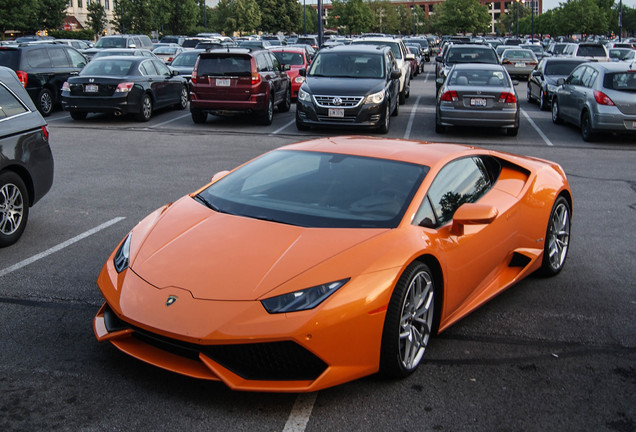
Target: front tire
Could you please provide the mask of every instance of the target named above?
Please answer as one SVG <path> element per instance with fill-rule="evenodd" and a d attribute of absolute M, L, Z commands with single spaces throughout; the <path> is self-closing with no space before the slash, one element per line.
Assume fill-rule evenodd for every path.
<path fill-rule="evenodd" d="M 152 105 L 152 100 L 149 94 L 144 94 L 141 101 L 140 111 L 136 114 L 136 119 L 141 122 L 145 122 L 149 121 L 152 115 L 153 106 Z"/>
<path fill-rule="evenodd" d="M 390 126 L 390 116 L 391 118 L 390 107 L 388 101 L 387 102 L 384 114 L 381 125 L 378 128 L 378 132 L 381 134 L 387 134 L 389 130 Z"/>
<path fill-rule="evenodd" d="M 43 117 L 49 116 L 52 113 L 54 104 L 52 92 L 46 88 L 41 90 L 38 96 L 37 103 L 37 107 Z"/>
<path fill-rule="evenodd" d="M 22 234 L 27 224 L 29 210 L 28 203 L 29 202 L 27 189 L 21 178 L 13 172 L 0 173 L 0 247 L 6 247 L 18 241 Z"/>
<path fill-rule="evenodd" d="M 552 105 L 551 109 L 552 113 L 552 120 L 554 124 L 561 124 L 564 122 L 563 121 L 560 116 L 559 106 L 558 101 L 556 97 L 552 100 Z"/>
<path fill-rule="evenodd" d="M 542 112 L 543 111 L 547 110 L 547 103 L 546 96 L 543 90 L 543 89 L 540 90 L 539 101 L 539 108 Z"/>
<path fill-rule="evenodd" d="M 555 202 L 551 211 L 546 232 L 542 265 L 538 272 L 541 276 L 553 276 L 559 273 L 564 266 L 569 248 L 569 242 L 571 226 L 571 212 L 569 203 L 563 196 L 559 196 Z"/>
<path fill-rule="evenodd" d="M 435 283 L 433 274 L 428 266 L 417 261 L 409 265 L 400 278 L 397 283 L 388 306 L 383 330 L 380 359 L 380 371 L 387 376 L 398 378 L 407 376 L 416 370 L 423 356 L 433 330 L 435 309 Z"/>

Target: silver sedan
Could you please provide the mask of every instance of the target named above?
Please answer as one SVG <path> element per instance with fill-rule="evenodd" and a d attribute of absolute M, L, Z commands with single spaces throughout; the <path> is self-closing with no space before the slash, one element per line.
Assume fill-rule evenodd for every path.
<path fill-rule="evenodd" d="M 512 80 L 503 65 L 489 64 L 457 64 L 452 67 L 446 79 L 440 78 L 438 83 L 443 85 L 438 93 L 436 108 L 436 133 L 444 133 L 447 126 L 496 127 L 504 128 L 508 136 L 516 136 L 519 128 L 519 110 L 518 97 L 514 86 L 519 83 Z"/>
<path fill-rule="evenodd" d="M 513 48 L 515 49 L 505 49 L 501 55 L 501 64 L 504 65 L 510 76 L 515 76 L 527 78 L 532 71 L 537 65 L 538 61 L 533 51 L 529 49 Z"/>

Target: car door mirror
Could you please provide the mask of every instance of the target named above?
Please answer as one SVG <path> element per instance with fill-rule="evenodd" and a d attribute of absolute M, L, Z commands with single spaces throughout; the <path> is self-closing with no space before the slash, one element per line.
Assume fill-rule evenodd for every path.
<path fill-rule="evenodd" d="M 494 206 L 482 204 L 470 203 L 465 203 L 458 208 L 454 214 L 452 223 L 451 232 L 456 235 L 464 235 L 466 225 L 485 225 L 491 223 L 498 215 L 498 211 Z"/>
<path fill-rule="evenodd" d="M 305 68 L 301 68 L 300 70 L 299 68 L 299 75 L 305 77 L 306 75 L 306 70 Z"/>
<path fill-rule="evenodd" d="M 400 70 L 392 70 L 390 75 L 390 79 L 392 80 L 394 79 L 398 79 L 401 77 L 402 73 Z"/>
<path fill-rule="evenodd" d="M 228 174 L 231 171 L 226 170 L 218 172 L 211 177 L 210 182 L 213 183 L 219 180 Z"/>
<path fill-rule="evenodd" d="M 556 83 L 558 86 L 562 85 L 567 81 L 563 78 L 559 78 Z"/>

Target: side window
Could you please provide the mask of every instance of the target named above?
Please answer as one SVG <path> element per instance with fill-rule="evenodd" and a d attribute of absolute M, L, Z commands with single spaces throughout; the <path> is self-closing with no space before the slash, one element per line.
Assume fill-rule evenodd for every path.
<path fill-rule="evenodd" d="M 70 61 L 67 55 L 66 56 L 66 51 L 63 47 L 59 46 L 60 47 L 51 47 L 49 50 L 49 55 L 51 59 L 51 65 L 56 68 L 65 68 L 70 67 Z"/>
<path fill-rule="evenodd" d="M 78 52 L 74 50 L 70 49 L 67 52 L 69 56 L 71 61 L 71 65 L 74 67 L 80 67 L 80 68 L 86 65 L 86 59 Z"/>
<path fill-rule="evenodd" d="M 149 61 L 144 61 L 141 63 L 139 68 L 142 74 L 143 75 L 147 76 L 152 75 L 158 75 L 158 74 L 151 60 L 147 60 Z"/>
<path fill-rule="evenodd" d="M 417 213 L 414 223 L 419 224 L 426 223 L 425 219 L 429 218 L 437 226 L 442 226 L 451 220 L 455 212 L 462 204 L 476 202 L 492 187 L 493 180 L 481 158 L 477 157 L 467 157 L 458 160 L 452 161 L 441 170 L 431 185 L 426 198 Z M 430 206 L 430 211 L 426 206 Z"/>
<path fill-rule="evenodd" d="M 568 79 L 569 84 L 574 85 L 581 85 L 581 79 L 586 68 L 585 65 L 574 70 Z"/>
<path fill-rule="evenodd" d="M 272 63 L 274 71 L 279 72 L 281 71 L 281 66 L 278 60 L 273 54 L 269 53 L 268 54 L 269 59 L 270 57 L 270 62 Z"/>
<path fill-rule="evenodd" d="M 154 59 L 152 61 L 159 75 L 170 77 L 171 75 L 170 71 L 166 65 L 161 61 Z"/>
<path fill-rule="evenodd" d="M 2 85 L 0 85 L 0 122 L 6 118 L 15 116 L 24 113 L 28 111 L 24 105 L 6 88 Z"/>
<path fill-rule="evenodd" d="M 51 61 L 47 50 L 43 48 L 37 48 L 39 49 L 28 50 L 26 53 L 26 61 L 29 66 L 35 68 L 51 68 Z"/>
<path fill-rule="evenodd" d="M 257 65 L 257 68 L 259 72 L 268 71 L 268 64 L 265 58 L 262 54 L 257 54 L 255 57 Z"/>
<path fill-rule="evenodd" d="M 598 74 L 598 72 L 597 71 L 593 69 L 588 67 L 584 73 L 581 79 L 582 85 L 586 87 L 591 88 L 594 81 Z"/>

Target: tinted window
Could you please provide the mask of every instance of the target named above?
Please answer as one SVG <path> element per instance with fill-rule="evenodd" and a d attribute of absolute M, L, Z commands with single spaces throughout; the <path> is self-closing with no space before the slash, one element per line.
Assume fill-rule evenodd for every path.
<path fill-rule="evenodd" d="M 0 85 L 0 120 L 20 114 L 28 111 L 24 105 L 6 88 L 2 85 Z"/>
<path fill-rule="evenodd" d="M 126 42 L 125 38 L 115 37 L 103 37 L 95 44 L 95 48 L 126 48 Z"/>
<path fill-rule="evenodd" d="M 599 56 L 603 57 L 606 56 L 605 50 L 602 46 L 590 45 L 580 45 L 577 54 L 577 56 Z"/>
<path fill-rule="evenodd" d="M 71 65 L 75 67 L 82 67 L 86 65 L 86 60 L 81 54 L 74 50 L 67 50 L 67 54 L 69 55 L 71 61 Z"/>
<path fill-rule="evenodd" d="M 298 53 L 288 52 L 273 52 L 275 56 L 281 64 L 290 65 L 304 65 L 302 54 Z"/>
<path fill-rule="evenodd" d="M 154 59 L 156 60 L 152 60 L 152 62 L 157 70 L 158 74 L 163 76 L 168 77 L 171 75 L 170 71 L 166 65 L 162 61 L 158 60 Z"/>
<path fill-rule="evenodd" d="M 19 70 L 19 59 L 20 51 L 16 50 L 11 50 L 0 48 L 0 65 L 7 67 L 14 70 Z"/>
<path fill-rule="evenodd" d="M 610 89 L 614 90 L 623 91 L 636 92 L 636 71 L 624 71 L 626 72 L 607 73 L 604 78 L 604 87 Z"/>
<path fill-rule="evenodd" d="M 158 75 L 157 71 L 155 67 L 152 62 L 153 61 L 145 61 L 141 63 L 139 68 L 142 74 L 142 75 L 149 76 Z"/>
<path fill-rule="evenodd" d="M 447 58 L 447 63 L 492 63 L 494 64 L 499 63 L 496 54 L 493 50 L 476 49 L 472 48 L 453 48 L 449 50 Z"/>
<path fill-rule="evenodd" d="M 316 58 L 312 64 L 308 76 L 315 76 L 342 77 L 357 78 L 382 78 L 384 69 L 383 60 L 383 56 L 375 53 L 351 53 L 321 52 Z"/>
<path fill-rule="evenodd" d="M 60 47 L 61 48 L 53 48 L 49 49 L 49 54 L 51 59 L 51 63 L 53 67 L 70 67 L 70 62 L 68 58 L 64 49 Z"/>
<path fill-rule="evenodd" d="M 265 55 L 261 54 L 256 54 L 255 58 L 257 65 L 257 70 L 263 72 L 261 71 L 266 71 L 271 70 L 270 65 L 267 61 Z"/>
<path fill-rule="evenodd" d="M 583 85 L 587 87 L 592 87 L 594 81 L 598 74 L 598 72 L 594 69 L 587 67 L 581 79 L 582 86 Z"/>
<path fill-rule="evenodd" d="M 30 67 L 37 68 L 50 68 L 52 67 L 50 58 L 46 49 L 42 48 L 37 48 L 39 49 L 28 50 L 24 53 L 26 62 Z"/>
<path fill-rule="evenodd" d="M 119 60 L 113 61 L 109 59 L 102 61 L 98 61 L 94 60 L 88 63 L 88 64 L 80 73 L 81 76 L 88 76 L 92 75 L 105 76 L 119 76 L 128 75 L 134 63 L 133 61 L 125 60 Z"/>
<path fill-rule="evenodd" d="M 238 75 L 247 76 L 251 75 L 251 57 L 244 55 L 215 55 L 213 56 L 209 56 L 201 57 L 197 70 L 198 76 L 211 75 Z"/>
<path fill-rule="evenodd" d="M 585 69 L 585 67 L 580 67 L 576 69 L 572 72 L 572 73 L 568 79 L 568 82 L 573 85 L 580 85 L 581 83 L 581 79 Z"/>
<path fill-rule="evenodd" d="M 176 57 L 171 66 L 194 66 L 198 57 L 199 53 L 197 52 L 185 52 L 187 53 L 182 53 Z"/>
<path fill-rule="evenodd" d="M 581 63 L 569 62 L 549 61 L 545 68 L 545 75 L 561 75 L 565 76 L 569 75 L 572 71 L 572 70 Z"/>

